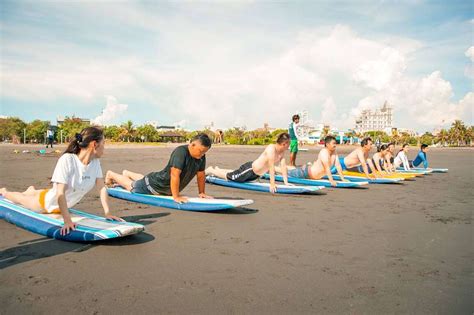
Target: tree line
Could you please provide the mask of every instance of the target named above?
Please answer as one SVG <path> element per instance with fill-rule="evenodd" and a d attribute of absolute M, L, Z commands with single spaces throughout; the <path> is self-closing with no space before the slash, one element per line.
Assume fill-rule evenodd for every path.
<path fill-rule="evenodd" d="M 393 142 L 397 144 L 407 143 L 413 145 L 417 145 L 421 143 L 432 144 L 439 144 L 443 146 L 463 146 L 472 145 L 474 136 L 473 126 L 467 127 L 461 120 L 455 120 L 449 129 L 442 129 L 437 135 L 427 132 L 420 136 L 415 137 L 403 132 L 395 132 L 391 135 L 380 131 L 374 131 L 363 133 L 349 132 L 345 134 L 346 137 L 361 138 L 368 136 L 383 143 Z M 0 140 L 5 141 L 21 142 L 36 143 L 45 143 L 46 131 L 51 125 L 49 121 L 35 120 L 27 123 L 17 117 L 0 118 Z M 169 142 L 172 138 L 166 137 L 167 131 L 158 131 L 154 126 L 147 124 L 135 126 L 130 120 L 118 125 L 104 126 L 104 134 L 107 139 L 116 142 Z M 271 131 L 265 129 L 247 130 L 243 128 L 231 128 L 224 131 L 224 143 L 246 145 L 262 145 L 273 143 L 281 132 L 286 132 L 286 129 L 279 129 Z M 67 142 L 83 129 L 89 125 L 78 118 L 68 116 L 61 125 L 55 129 L 55 141 Z M 182 142 L 187 141 L 199 132 L 204 132 L 214 139 L 216 135 L 213 131 L 206 129 L 193 131 L 179 130 L 172 130 L 173 134 L 180 137 L 173 138 Z M 322 133 L 321 138 L 330 133 L 329 129 L 325 128 Z"/>

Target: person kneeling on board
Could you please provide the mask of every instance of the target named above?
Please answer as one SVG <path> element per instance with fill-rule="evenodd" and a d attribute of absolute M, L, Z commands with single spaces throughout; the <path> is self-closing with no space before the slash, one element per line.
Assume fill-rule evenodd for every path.
<path fill-rule="evenodd" d="M 70 213 L 68 209 L 77 204 L 95 185 L 100 192 L 100 197 L 105 216 L 110 219 L 120 221 L 124 220 L 109 213 L 108 195 L 104 184 L 102 171 L 99 158 L 103 155 L 105 142 L 102 130 L 96 127 L 89 127 L 82 130 L 80 134 L 76 134 L 75 138 L 71 141 L 63 154 L 59 159 L 56 165 L 51 181 L 53 185 L 52 189 L 43 189 L 37 190 L 33 185 L 23 192 L 11 192 L 4 188 L 0 189 L 0 194 L 10 201 L 21 205 L 31 210 L 46 213 L 60 213 L 64 221 L 64 225 L 60 231 L 60 235 L 66 235 L 71 231 L 76 229 L 76 224 L 72 221 Z"/>
<path fill-rule="evenodd" d="M 334 188 L 338 185 L 332 176 L 331 169 L 335 167 L 342 181 L 348 181 L 345 180 L 336 150 L 336 140 L 334 136 L 329 135 L 324 138 L 325 146 L 319 153 L 317 159 L 313 164 L 309 163 L 300 167 L 288 166 L 288 176 L 291 177 L 317 180 L 326 175 L 329 181 Z M 281 173 L 281 169 L 277 166 L 275 169 L 277 173 Z"/>
<path fill-rule="evenodd" d="M 287 133 L 281 133 L 277 139 L 276 144 L 271 144 L 266 147 L 264 151 L 256 160 L 247 162 L 242 165 L 236 170 L 222 169 L 216 166 L 214 167 L 208 167 L 206 170 L 206 175 L 213 176 L 231 181 L 242 183 L 256 180 L 269 171 L 270 177 L 270 192 L 275 193 L 277 189 L 275 182 L 275 164 L 280 164 L 285 186 L 288 185 L 287 174 L 287 169 L 286 162 L 284 158 L 285 151 L 287 151 L 290 145 L 290 135 Z"/>
<path fill-rule="evenodd" d="M 180 193 L 196 175 L 197 177 L 198 189 L 200 198 L 212 199 L 213 198 L 205 193 L 205 179 L 206 153 L 211 147 L 211 140 L 206 134 L 202 133 L 192 138 L 189 144 L 177 147 L 172 153 L 168 163 L 164 169 L 158 172 L 152 172 L 146 175 L 125 170 L 120 174 L 114 172 L 109 170 L 106 174 L 106 185 L 111 186 L 118 185 L 133 193 L 156 195 L 171 195 L 175 202 L 182 203 L 188 201 L 186 197 L 180 195 Z"/>

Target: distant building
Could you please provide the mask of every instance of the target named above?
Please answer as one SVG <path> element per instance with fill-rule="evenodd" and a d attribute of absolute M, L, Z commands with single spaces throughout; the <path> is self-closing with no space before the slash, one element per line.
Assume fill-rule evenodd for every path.
<path fill-rule="evenodd" d="M 392 112 L 392 108 L 385 102 L 381 109 L 380 107 L 374 111 L 369 109 L 363 110 L 360 116 L 356 119 L 356 123 L 355 130 L 360 133 L 363 133 L 369 131 L 382 131 L 387 128 L 392 128 L 393 118 Z"/>
<path fill-rule="evenodd" d="M 66 118 L 62 116 L 58 116 L 57 119 L 57 126 L 59 127 L 64 123 L 65 119 L 69 118 L 70 119 L 78 119 L 82 122 L 88 124 L 92 123 L 91 122 L 91 120 L 86 118 L 82 118 L 71 116 L 73 117 L 66 117 Z"/>
<path fill-rule="evenodd" d="M 383 131 L 387 133 L 387 135 L 391 136 L 395 134 L 395 133 L 400 134 L 405 133 L 412 137 L 417 137 L 419 133 L 412 129 L 402 128 L 390 127 L 392 128 L 385 128 Z"/>
<path fill-rule="evenodd" d="M 175 126 L 171 126 L 161 125 L 162 126 L 157 126 L 156 129 L 158 132 L 168 131 L 172 131 L 176 130 L 176 127 Z"/>

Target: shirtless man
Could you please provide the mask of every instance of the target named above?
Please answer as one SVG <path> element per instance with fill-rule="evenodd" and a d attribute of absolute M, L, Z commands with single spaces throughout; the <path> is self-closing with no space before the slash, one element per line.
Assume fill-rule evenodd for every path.
<path fill-rule="evenodd" d="M 334 180 L 331 173 L 331 168 L 334 167 L 338 170 L 337 171 L 340 176 L 342 181 L 346 181 L 342 173 L 342 169 L 336 152 L 336 140 L 333 136 L 329 135 L 325 138 L 325 147 L 320 152 L 317 159 L 314 163 L 306 165 L 299 167 L 288 166 L 288 176 L 298 178 L 311 179 L 315 180 L 320 179 L 327 174 L 329 181 L 334 188 L 338 185 Z M 277 173 L 281 172 L 277 166 L 275 169 Z"/>
<path fill-rule="evenodd" d="M 281 163 L 280 164 L 285 185 L 288 185 L 287 176 L 287 168 L 284 156 L 285 151 L 288 150 L 290 143 L 290 135 L 287 133 L 281 133 L 277 139 L 277 143 L 268 145 L 262 154 L 254 161 L 246 162 L 236 170 L 222 169 L 218 167 L 208 167 L 205 172 L 206 174 L 228 180 L 242 183 L 244 182 L 253 181 L 259 178 L 266 173 L 269 172 L 270 176 L 270 193 L 276 193 L 275 174 L 275 164 Z"/>
<path fill-rule="evenodd" d="M 368 164 L 373 170 L 375 167 L 373 164 L 371 159 L 369 159 L 369 153 L 372 147 L 372 139 L 369 137 L 363 139 L 361 143 L 361 147 L 357 148 L 345 157 L 340 157 L 339 160 L 342 170 L 347 170 L 352 168 L 356 168 L 359 166 L 361 166 L 364 173 L 368 179 L 373 179 L 373 177 L 378 178 L 381 176 L 377 173 L 369 174 Z M 336 174 L 337 170 L 334 166 L 331 170 L 332 174 Z"/>

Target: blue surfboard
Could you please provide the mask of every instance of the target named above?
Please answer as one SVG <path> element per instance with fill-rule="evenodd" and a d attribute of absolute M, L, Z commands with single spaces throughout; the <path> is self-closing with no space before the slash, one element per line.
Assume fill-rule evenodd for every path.
<path fill-rule="evenodd" d="M 288 181 L 289 183 L 305 185 L 312 186 L 318 186 L 338 188 L 356 188 L 361 187 L 368 184 L 368 181 L 354 182 L 349 182 L 337 181 L 337 186 L 333 187 L 329 181 L 330 180 L 317 180 L 307 179 L 292 177 L 288 177 Z M 283 175 L 276 175 L 275 178 L 276 181 L 283 182 Z M 270 174 L 267 173 L 261 177 L 265 179 L 270 179 Z"/>
<path fill-rule="evenodd" d="M 90 242 L 121 237 L 138 233 L 144 230 L 144 226 L 136 223 L 114 221 L 92 214 L 73 209 L 69 209 L 73 222 L 77 223 L 77 228 L 66 235 L 60 235 L 60 230 L 64 224 L 63 219 L 61 214 L 44 214 L 33 211 L 16 204 L 0 196 L 0 218 L 17 226 L 32 232 L 56 239 L 78 242 Z"/>
<path fill-rule="evenodd" d="M 253 200 L 225 199 L 214 199 L 192 198 L 188 198 L 188 203 L 178 203 L 173 200 L 172 196 L 152 195 L 132 193 L 120 187 L 115 188 L 108 188 L 107 191 L 110 196 L 121 199 L 145 204 L 179 210 L 196 211 L 213 211 L 224 210 L 249 205 L 253 203 Z"/>
<path fill-rule="evenodd" d="M 250 182 L 240 183 L 226 180 L 212 176 L 207 176 L 206 179 L 207 182 L 213 184 L 228 187 L 249 190 L 263 192 L 270 192 L 270 183 Z M 277 189 L 276 193 L 281 194 L 302 194 L 313 193 L 324 188 L 325 187 L 319 186 L 302 186 L 280 185 L 276 185 Z"/>
<path fill-rule="evenodd" d="M 352 182 L 367 182 L 370 184 L 395 184 L 402 183 L 404 179 L 400 178 L 393 179 L 389 178 L 384 178 L 368 179 L 364 177 L 355 176 L 351 176 L 347 175 L 349 176 L 344 176 L 344 179 L 348 180 Z M 332 175 L 334 180 L 338 181 L 342 180 L 340 176 L 338 175 Z M 327 179 L 327 176 L 324 176 L 323 179 Z"/>
<path fill-rule="evenodd" d="M 428 174 L 433 173 L 433 170 L 431 169 L 421 169 L 411 168 L 410 170 L 406 170 L 403 168 L 400 167 L 396 169 L 397 172 L 402 173 L 411 173 L 424 174 Z"/>
<path fill-rule="evenodd" d="M 434 173 L 446 173 L 448 172 L 448 168 L 430 168 L 426 169 L 427 170 L 431 170 L 433 174 Z M 411 169 L 417 170 L 426 170 L 423 168 L 417 167 Z"/>

